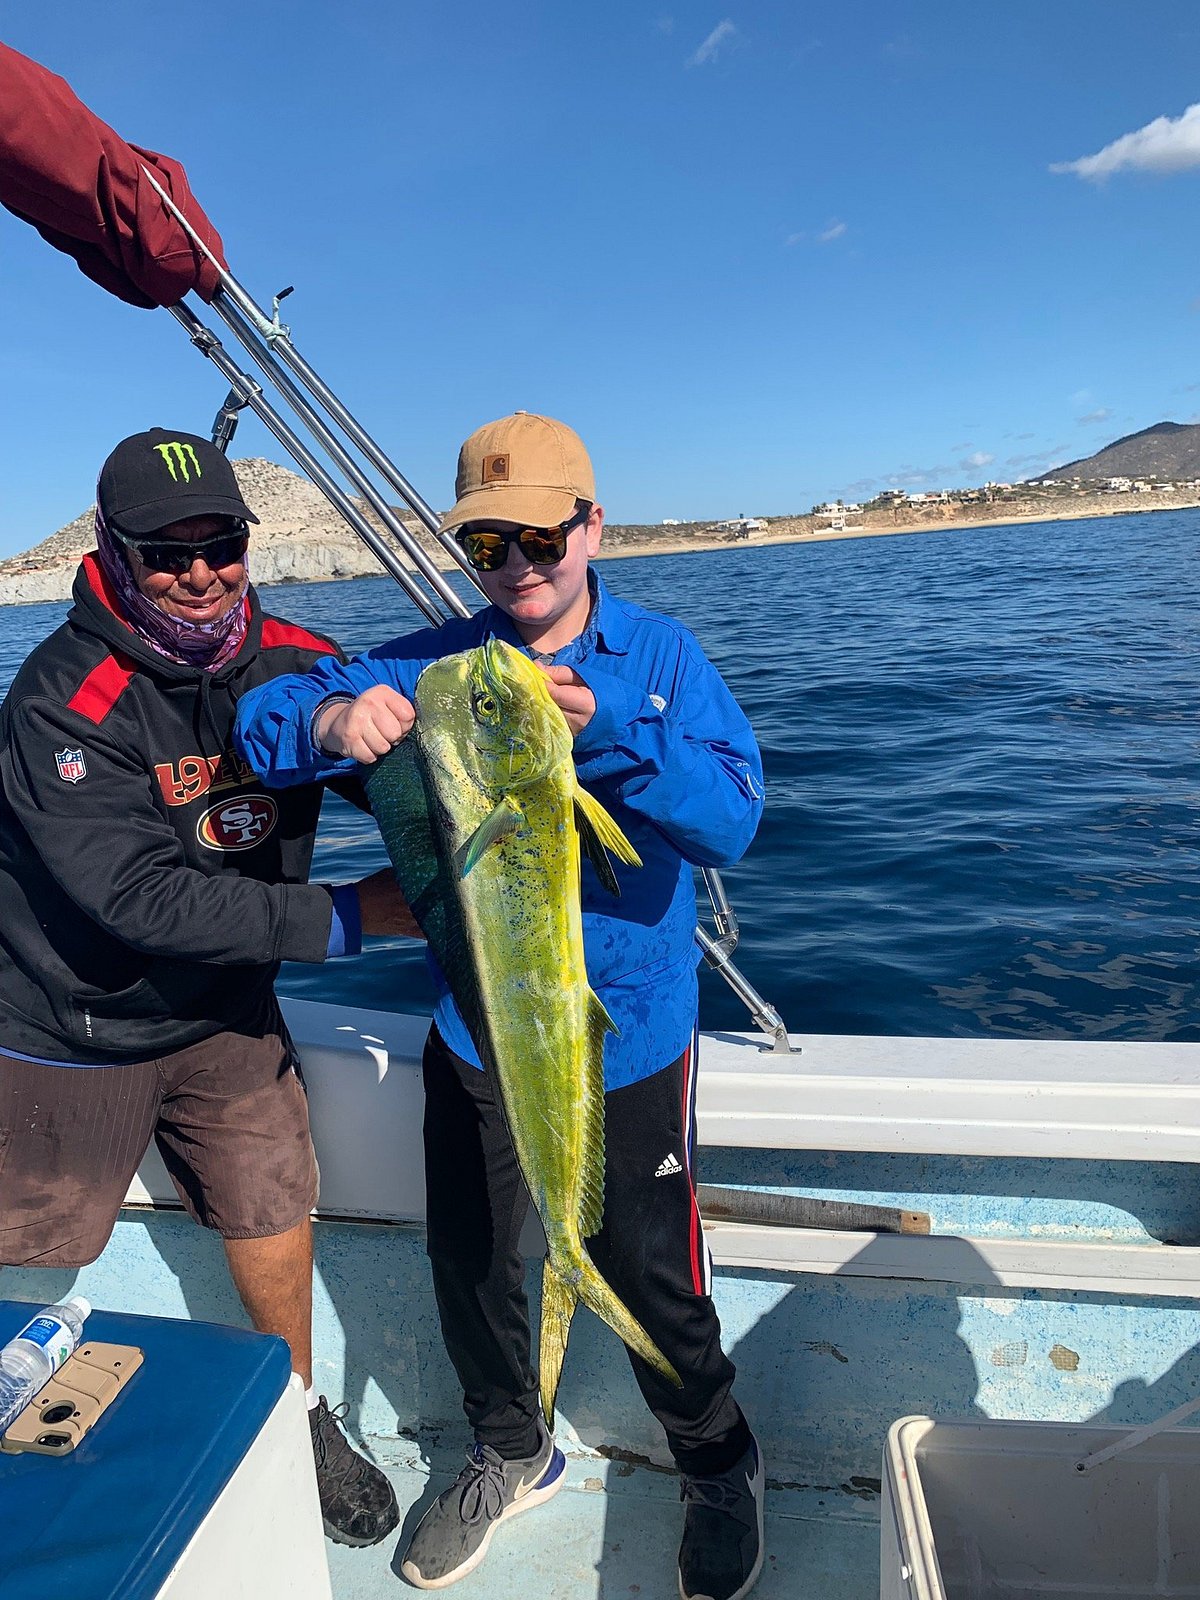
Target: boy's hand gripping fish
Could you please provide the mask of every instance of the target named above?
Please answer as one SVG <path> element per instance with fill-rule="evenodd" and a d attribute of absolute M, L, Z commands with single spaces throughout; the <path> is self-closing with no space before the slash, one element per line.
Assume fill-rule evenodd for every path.
<path fill-rule="evenodd" d="M 615 1027 L 588 983 L 584 960 L 580 881 L 581 846 L 607 888 L 619 893 L 607 851 L 633 866 L 641 861 L 613 819 L 577 782 L 570 729 L 551 697 L 545 676 L 525 655 L 501 640 L 427 666 L 415 688 L 415 731 L 365 775 L 367 792 L 402 889 L 443 971 L 486 1069 L 494 1075 L 518 1162 L 547 1235 L 539 1358 L 542 1408 L 550 1425 L 572 1317 L 581 1299 L 654 1369 L 679 1384 L 674 1369 L 593 1265 L 583 1241 L 602 1226 L 604 1178 L 604 1035 Z"/>

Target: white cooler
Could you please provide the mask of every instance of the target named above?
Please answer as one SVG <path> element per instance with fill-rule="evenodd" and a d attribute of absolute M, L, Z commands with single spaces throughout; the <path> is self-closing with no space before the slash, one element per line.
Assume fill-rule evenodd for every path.
<path fill-rule="evenodd" d="M 1064 1595 L 1073 1600 L 1169 1600 L 1200 1596 L 1200 1430 L 1167 1430 L 1081 1473 L 1076 1463 L 1126 1438 L 1130 1430 L 1079 1424 L 990 1421 L 953 1423 L 911 1416 L 891 1426 L 884 1455 L 880 1593 L 883 1600 L 1043 1600 Z"/>

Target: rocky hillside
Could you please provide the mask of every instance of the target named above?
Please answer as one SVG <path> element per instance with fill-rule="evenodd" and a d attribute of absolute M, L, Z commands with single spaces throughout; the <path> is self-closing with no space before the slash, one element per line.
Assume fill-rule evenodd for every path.
<path fill-rule="evenodd" d="M 316 488 L 290 470 L 261 458 L 251 458 L 232 462 L 247 504 L 260 516 L 260 525 L 252 531 L 251 572 L 256 584 L 352 577 L 380 572 L 379 564 Z M 68 597 L 80 555 L 94 546 L 94 506 L 26 553 L 0 562 L 0 604 L 58 600 Z M 415 528 L 415 520 L 405 513 L 403 521 Z M 422 543 L 432 550 L 432 542 L 423 536 Z"/>
<path fill-rule="evenodd" d="M 1200 476 L 1200 426 L 1165 421 L 1114 441 L 1090 457 L 1068 463 L 1045 475 L 1057 479 L 1079 478 L 1085 482 L 1097 482 L 1113 477 L 1169 482 L 1192 481 Z"/>

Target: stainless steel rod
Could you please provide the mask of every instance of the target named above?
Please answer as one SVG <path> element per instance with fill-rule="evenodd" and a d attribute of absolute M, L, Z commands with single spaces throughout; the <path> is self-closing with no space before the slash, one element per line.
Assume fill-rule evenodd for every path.
<path fill-rule="evenodd" d="M 215 307 L 222 292 L 228 292 L 240 308 L 251 307 L 248 318 L 263 339 L 269 339 L 272 349 L 278 348 L 280 356 L 381 475 L 401 496 L 413 512 L 477 587 L 477 580 L 456 541 L 441 528 L 440 518 L 379 445 L 295 347 L 288 329 L 270 320 L 234 276 L 225 269 L 222 273 L 223 290 L 213 297 Z"/>
<path fill-rule="evenodd" d="M 210 359 L 330 501 L 432 625 L 439 626 L 445 619 L 434 603 L 367 521 L 353 502 L 265 397 L 259 385 L 236 365 L 216 336 L 185 306 L 177 304 L 168 309 L 187 331 L 194 345 Z"/>
<path fill-rule="evenodd" d="M 738 943 L 740 935 L 739 923 L 727 896 L 720 874 L 714 869 L 702 869 L 702 875 L 713 911 L 719 936 L 717 945 L 726 956 L 731 955 Z"/>
<path fill-rule="evenodd" d="M 772 1037 L 772 1052 L 782 1054 L 793 1053 L 786 1027 L 778 1012 L 759 994 L 702 926 L 697 926 L 695 938 L 708 965 L 722 976 L 745 1005 L 760 1028 Z"/>
<path fill-rule="evenodd" d="M 219 294 L 213 298 L 212 307 L 223 319 L 254 361 L 277 388 L 344 474 L 366 499 L 404 552 L 448 611 L 459 616 L 468 616 L 471 610 L 454 591 L 430 557 L 399 519 L 382 495 L 275 359 L 273 347 L 262 347 L 242 314 L 226 296 Z"/>
<path fill-rule="evenodd" d="M 290 330 L 275 317 L 269 317 L 234 275 L 218 260 L 152 171 L 143 165 L 143 174 L 163 204 L 215 270 L 220 287 L 213 299 L 214 306 L 222 293 L 242 313 L 265 344 L 279 347 L 282 358 L 387 481 L 393 486 L 420 520 L 474 583 L 476 578 L 455 541 L 440 529 L 440 519 L 420 494 L 290 342 Z"/>

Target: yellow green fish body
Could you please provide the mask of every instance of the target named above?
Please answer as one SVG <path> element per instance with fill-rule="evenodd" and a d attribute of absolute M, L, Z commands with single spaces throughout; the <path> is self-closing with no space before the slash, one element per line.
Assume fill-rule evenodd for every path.
<path fill-rule="evenodd" d="M 583 1241 L 601 1228 L 604 1184 L 604 1036 L 614 1026 L 586 979 L 581 908 L 580 844 L 616 892 L 607 849 L 635 866 L 639 859 L 611 817 L 576 781 L 570 728 L 549 694 L 547 679 L 526 656 L 501 640 L 427 666 L 416 685 L 416 730 L 367 776 L 367 790 L 402 887 L 431 944 L 486 1069 L 494 1074 L 517 1158 L 546 1233 L 540 1360 L 543 1410 L 550 1422 L 574 1306 L 581 1298 L 651 1365 L 677 1383 L 677 1374 L 592 1264 Z"/>

